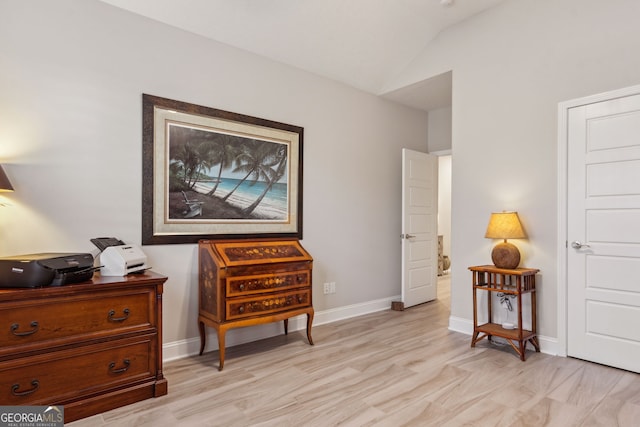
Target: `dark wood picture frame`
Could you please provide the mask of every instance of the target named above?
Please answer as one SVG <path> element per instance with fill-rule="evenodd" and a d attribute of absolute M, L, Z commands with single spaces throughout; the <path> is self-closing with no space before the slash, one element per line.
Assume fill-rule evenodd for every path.
<path fill-rule="evenodd" d="M 303 128 L 292 125 L 184 102 L 143 94 L 142 245 L 196 243 L 202 239 L 302 239 L 302 214 Z"/>

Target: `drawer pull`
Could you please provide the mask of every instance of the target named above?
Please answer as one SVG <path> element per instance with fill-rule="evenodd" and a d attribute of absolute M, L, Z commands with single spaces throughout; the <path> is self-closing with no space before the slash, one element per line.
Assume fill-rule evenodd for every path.
<path fill-rule="evenodd" d="M 128 319 L 130 312 L 131 311 L 127 308 L 123 310 L 124 315 L 126 316 L 115 318 L 117 317 L 113 317 L 115 314 L 115 310 L 110 310 L 108 314 L 108 319 L 109 321 L 118 322 L 122 322 Z"/>
<path fill-rule="evenodd" d="M 242 312 L 243 314 L 245 310 L 244 306 L 240 306 L 238 309 L 238 312 L 242 314 Z"/>
<path fill-rule="evenodd" d="M 18 391 L 20 387 L 20 384 L 14 384 L 11 389 L 14 396 L 25 396 L 34 393 L 39 387 L 39 381 L 34 379 L 30 384 L 34 387 L 30 389 L 23 391 Z"/>
<path fill-rule="evenodd" d="M 11 331 L 13 335 L 18 336 L 26 336 L 31 335 L 38 331 L 39 327 L 39 323 L 37 321 L 33 321 L 29 324 L 33 329 L 28 331 L 22 332 L 16 332 L 19 328 L 21 326 L 17 323 L 12 324 L 11 327 Z"/>
<path fill-rule="evenodd" d="M 124 367 L 116 369 L 115 368 L 116 363 L 112 361 L 109 365 L 109 372 L 117 374 L 125 372 L 129 369 L 130 364 L 130 360 L 128 359 L 123 359 Z"/>
<path fill-rule="evenodd" d="M 245 286 L 244 284 L 240 284 L 239 287 L 240 291 L 243 291 L 245 287 Z"/>

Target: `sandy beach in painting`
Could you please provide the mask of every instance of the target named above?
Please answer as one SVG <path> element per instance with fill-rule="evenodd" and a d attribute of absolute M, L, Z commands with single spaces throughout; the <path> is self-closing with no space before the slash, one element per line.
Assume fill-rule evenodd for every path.
<path fill-rule="evenodd" d="M 266 196 L 253 212 L 254 216 L 262 219 L 281 220 L 285 220 L 287 217 L 287 212 L 280 207 L 270 202 L 269 198 Z M 241 192 L 236 191 L 225 201 L 236 208 L 243 209 L 250 205 L 255 201 L 256 197 L 251 198 Z M 197 183 L 194 187 L 194 190 L 201 194 L 205 195 L 210 191 L 214 184 Z M 225 191 L 220 185 L 215 193 L 215 197 L 222 198 L 226 196 L 229 191 Z"/>
<path fill-rule="evenodd" d="M 192 219 L 209 221 L 224 220 L 245 220 L 275 222 L 283 222 L 288 221 L 288 201 L 286 195 L 286 186 L 274 187 L 254 210 L 248 215 L 242 211 L 254 202 L 262 193 L 265 183 L 260 183 L 252 186 L 247 182 L 243 182 L 226 201 L 222 199 L 233 190 L 239 181 L 231 179 L 222 179 L 213 196 L 208 195 L 216 182 L 198 182 L 192 189 L 184 192 L 189 200 L 201 201 L 201 213 Z M 176 220 L 186 219 L 187 207 L 183 192 L 170 192 L 168 202 L 169 218 Z"/>

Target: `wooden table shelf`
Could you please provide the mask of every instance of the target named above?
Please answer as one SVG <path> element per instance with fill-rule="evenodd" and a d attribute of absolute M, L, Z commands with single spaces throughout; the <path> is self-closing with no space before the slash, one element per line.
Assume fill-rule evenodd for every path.
<path fill-rule="evenodd" d="M 529 342 L 534 346 L 536 353 L 540 351 L 537 335 L 536 298 L 535 276 L 540 270 L 529 268 L 503 269 L 490 265 L 469 267 L 473 275 L 473 308 L 474 330 L 470 347 L 475 347 L 476 343 L 485 338 L 491 340 L 494 336 L 503 338 L 507 341 L 524 362 L 526 346 Z M 491 294 L 495 292 L 515 296 L 518 316 L 517 322 L 514 329 L 506 329 L 500 324 L 492 322 L 492 300 Z M 488 323 L 478 324 L 478 291 L 487 291 L 487 305 Z M 531 304 L 531 330 L 523 329 L 522 296 L 529 293 Z"/>

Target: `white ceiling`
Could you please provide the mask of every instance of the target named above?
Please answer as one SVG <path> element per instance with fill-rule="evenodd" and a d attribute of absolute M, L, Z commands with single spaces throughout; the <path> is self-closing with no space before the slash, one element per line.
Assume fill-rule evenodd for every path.
<path fill-rule="evenodd" d="M 107 3 L 153 19 L 262 56 L 332 79 L 374 94 L 379 94 L 387 84 L 410 64 L 433 38 L 444 29 L 496 5 L 505 0 L 101 0 Z M 451 75 L 441 77 L 384 95 L 388 99 L 425 110 L 450 105 Z"/>

